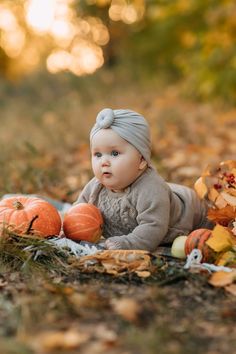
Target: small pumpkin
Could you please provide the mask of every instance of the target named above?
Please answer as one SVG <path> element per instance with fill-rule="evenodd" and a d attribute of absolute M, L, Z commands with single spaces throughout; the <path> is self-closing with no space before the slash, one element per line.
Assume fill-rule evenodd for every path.
<path fill-rule="evenodd" d="M 0 201 L 0 223 L 3 227 L 8 225 L 12 231 L 18 234 L 34 234 L 40 237 L 45 237 L 53 235 L 57 235 L 60 233 L 62 221 L 59 213 L 55 207 L 45 200 L 37 197 L 21 196 L 15 196 L 7 198 Z"/>
<path fill-rule="evenodd" d="M 185 245 L 185 253 L 186 255 L 190 254 L 193 249 L 195 248 L 199 249 L 202 253 L 203 259 L 202 257 L 202 262 L 211 262 L 215 260 L 215 253 L 206 243 L 206 241 L 210 238 L 212 234 L 212 230 L 202 228 L 193 231 L 189 234 L 186 240 Z"/>
<path fill-rule="evenodd" d="M 100 211 L 97 207 L 92 204 L 86 203 L 79 203 L 79 204 L 72 206 L 65 215 L 63 223 L 63 230 L 66 237 L 75 241 L 79 241 L 81 240 L 95 243 L 99 241 L 101 237 L 102 233 L 102 229 L 103 221 L 102 215 Z"/>

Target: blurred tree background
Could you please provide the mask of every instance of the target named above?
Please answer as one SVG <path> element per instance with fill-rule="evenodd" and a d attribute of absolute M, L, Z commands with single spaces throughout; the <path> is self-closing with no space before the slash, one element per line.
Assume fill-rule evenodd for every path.
<path fill-rule="evenodd" d="M 68 72 L 79 77 L 94 73 L 102 67 L 113 68 L 121 68 L 133 78 L 165 80 L 169 82 L 181 81 L 183 85 L 183 90 L 192 96 L 203 99 L 217 97 L 228 101 L 235 102 L 236 66 L 236 48 L 235 44 L 236 14 L 236 3 L 232 0 L 146 0 L 14 0 L 0 0 L 0 53 L 1 75 L 12 80 L 19 79 L 36 71 L 46 69 L 49 73 Z"/>
<path fill-rule="evenodd" d="M 233 107 L 236 101 L 236 3 L 232 0 L 49 0 L 0 0 L 0 98 L 1 112 L 0 147 L 2 152 L 0 160 L 4 168 L 0 183 L 3 191 L 46 192 L 62 199 L 74 198 L 74 191 L 89 178 L 89 154 L 87 144 L 88 132 L 98 111 L 106 106 L 135 109 L 144 114 L 151 123 L 153 138 L 153 156 L 159 168 L 165 177 L 190 184 L 201 172 L 201 168 L 212 159 L 231 158 L 235 153 L 235 111 Z M 53 184 L 57 185 L 63 177 L 67 181 L 64 189 L 60 185 L 60 192 Z M 183 165 L 188 163 L 192 170 Z M 179 168 L 185 168 L 181 174 Z"/>

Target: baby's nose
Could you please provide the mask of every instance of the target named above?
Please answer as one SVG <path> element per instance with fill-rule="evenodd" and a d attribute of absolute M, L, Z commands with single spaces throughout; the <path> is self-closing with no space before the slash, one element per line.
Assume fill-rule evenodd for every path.
<path fill-rule="evenodd" d="M 103 155 L 102 158 L 101 162 L 102 166 L 109 166 L 110 164 L 109 158 L 107 156 Z"/>

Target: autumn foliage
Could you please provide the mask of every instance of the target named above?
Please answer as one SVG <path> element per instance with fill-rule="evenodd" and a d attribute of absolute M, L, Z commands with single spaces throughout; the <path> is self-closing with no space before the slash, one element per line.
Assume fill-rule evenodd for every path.
<path fill-rule="evenodd" d="M 203 173 L 201 177 L 197 180 L 195 184 L 195 188 L 200 198 L 205 198 L 210 204 L 208 215 L 209 220 L 220 224 L 224 226 L 232 226 L 232 222 L 234 222 L 236 217 L 236 161 L 231 160 L 222 162 L 217 166 L 212 167 L 208 167 Z"/>
<path fill-rule="evenodd" d="M 234 267 L 236 263 L 236 254 L 235 250 L 236 240 L 236 161 L 232 160 L 224 161 L 215 166 L 210 166 L 205 170 L 200 178 L 195 182 L 195 189 L 200 198 L 206 199 L 210 206 L 208 212 L 208 219 L 215 223 L 216 225 L 208 238 L 205 242 L 206 246 L 217 253 L 216 262 L 221 265 L 229 264 Z"/>

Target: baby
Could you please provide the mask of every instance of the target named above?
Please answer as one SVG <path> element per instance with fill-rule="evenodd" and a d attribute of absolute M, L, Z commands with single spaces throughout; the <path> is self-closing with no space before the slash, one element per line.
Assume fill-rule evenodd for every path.
<path fill-rule="evenodd" d="M 153 251 L 162 243 L 170 243 L 179 235 L 186 235 L 194 229 L 210 226 L 206 218 L 207 208 L 206 204 L 198 198 L 194 190 L 184 186 L 165 182 L 152 165 L 150 158 L 151 153 L 150 134 L 148 123 L 142 115 L 130 110 L 114 110 L 106 108 L 99 113 L 90 134 L 90 141 L 92 160 L 92 167 L 95 177 L 85 186 L 76 203 L 84 202 L 93 204 L 99 208 L 102 213 L 104 220 L 103 235 L 106 239 L 105 246 L 109 249 L 139 249 Z"/>

